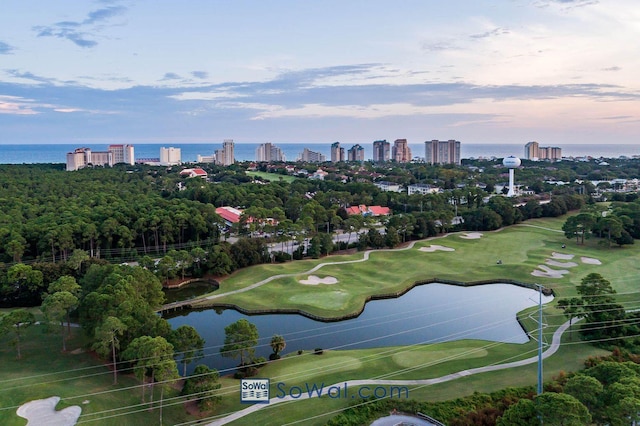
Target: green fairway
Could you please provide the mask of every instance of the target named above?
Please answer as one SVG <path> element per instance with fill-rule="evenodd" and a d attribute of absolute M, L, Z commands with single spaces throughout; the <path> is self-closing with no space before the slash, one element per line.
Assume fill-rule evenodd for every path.
<path fill-rule="evenodd" d="M 246 310 L 297 309 L 319 317 L 332 318 L 356 314 L 361 311 L 367 299 L 373 296 L 399 293 L 421 281 L 439 279 L 468 283 L 491 280 L 513 280 L 530 284 L 539 284 L 555 290 L 558 296 L 575 295 L 575 286 L 583 277 L 592 272 L 599 273 L 611 281 L 618 292 L 625 293 L 632 291 L 640 284 L 639 268 L 635 259 L 640 253 L 640 246 L 631 246 L 606 248 L 589 239 L 583 247 L 568 239 L 558 229 L 564 221 L 557 219 L 531 221 L 495 232 L 486 232 L 478 239 L 465 239 L 463 234 L 450 234 L 444 237 L 421 241 L 409 249 L 383 250 L 371 252 L 367 261 L 364 253 L 342 256 L 332 256 L 317 260 L 307 260 L 275 265 L 261 265 L 245 269 L 223 280 L 216 295 L 246 288 L 275 275 L 288 275 L 273 280 L 247 291 L 198 302 L 202 306 L 218 303 L 234 304 Z M 312 274 L 324 277 L 334 277 L 339 281 L 335 284 L 304 285 L 299 282 Z M 548 269 L 568 271 L 564 275 L 557 277 L 531 275 L 534 271 L 543 272 Z M 454 251 L 420 251 L 433 244 L 446 247 Z M 326 265 L 313 272 L 308 271 L 322 263 Z M 558 255 L 571 256 L 569 260 L 554 258 Z M 570 266 L 558 266 L 552 262 L 575 264 Z"/>
<path fill-rule="evenodd" d="M 284 175 L 276 173 L 271 173 L 256 171 L 246 171 L 247 176 L 255 176 L 259 177 L 264 180 L 277 182 L 280 181 L 290 183 L 296 180 L 297 178 L 293 176 L 288 175 Z"/>

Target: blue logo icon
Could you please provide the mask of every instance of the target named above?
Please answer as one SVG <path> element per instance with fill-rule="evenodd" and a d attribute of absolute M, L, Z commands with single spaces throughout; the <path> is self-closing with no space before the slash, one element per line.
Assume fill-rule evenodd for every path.
<path fill-rule="evenodd" d="M 242 379 L 240 384 L 241 390 L 241 403 L 263 403 L 268 404 L 270 398 L 269 393 L 270 379 Z"/>

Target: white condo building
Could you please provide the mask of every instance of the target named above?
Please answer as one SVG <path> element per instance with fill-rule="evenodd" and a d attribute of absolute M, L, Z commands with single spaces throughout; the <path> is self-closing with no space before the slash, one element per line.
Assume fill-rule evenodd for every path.
<path fill-rule="evenodd" d="M 86 167 L 90 165 L 95 166 L 113 166 L 114 162 L 113 159 L 113 154 L 110 150 L 105 152 L 99 151 L 93 151 L 89 148 L 78 148 L 71 152 L 67 153 L 66 158 L 66 171 L 74 171 Z"/>
<path fill-rule="evenodd" d="M 123 163 L 131 165 L 135 165 L 134 149 L 133 145 L 112 144 L 108 146 L 108 151 L 112 153 L 113 157 L 113 163 L 116 164 Z"/>
<path fill-rule="evenodd" d="M 223 141 L 223 145 L 222 149 L 216 150 L 214 154 L 215 162 L 217 164 L 225 166 L 231 165 L 235 163 L 234 148 L 234 141 L 231 139 L 227 139 Z"/>
<path fill-rule="evenodd" d="M 286 161 L 286 157 L 280 148 L 270 143 L 265 143 L 258 146 L 255 151 L 255 161 L 260 162 L 279 162 Z"/>
<path fill-rule="evenodd" d="M 160 147 L 160 165 L 176 165 L 181 164 L 181 148 L 168 147 L 170 148 Z"/>

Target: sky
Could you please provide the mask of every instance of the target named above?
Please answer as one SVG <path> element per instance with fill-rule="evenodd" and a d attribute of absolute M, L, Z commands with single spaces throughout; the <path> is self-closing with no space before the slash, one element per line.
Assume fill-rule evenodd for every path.
<path fill-rule="evenodd" d="M 638 0 L 357 0 L 232 0 L 112 0 L 94 1 L 4 0 L 0 17 L 0 144 L 67 143 L 217 143 L 232 138 L 236 143 L 341 142 L 369 143 L 379 139 L 408 139 L 409 143 L 454 139 L 467 143 L 523 144 L 535 140 L 544 145 L 613 143 L 640 144 L 640 7 Z"/>

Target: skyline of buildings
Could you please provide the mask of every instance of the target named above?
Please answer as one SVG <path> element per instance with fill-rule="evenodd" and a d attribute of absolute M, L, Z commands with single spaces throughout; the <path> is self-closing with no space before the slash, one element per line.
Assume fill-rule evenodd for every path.
<path fill-rule="evenodd" d="M 396 139 L 392 145 L 386 140 L 373 140 L 372 157 L 367 158 L 365 147 L 357 143 L 347 150 L 337 141 L 330 144 L 331 162 L 339 162 L 343 161 L 356 162 L 372 161 L 378 163 L 389 161 L 403 162 L 416 161 L 423 161 L 428 164 L 461 164 L 461 142 L 454 140 L 441 141 L 437 140 L 425 141 L 424 157 L 412 157 L 408 139 Z M 66 170 L 77 170 L 89 165 L 100 166 L 112 166 L 119 163 L 132 164 L 138 163 L 168 165 L 182 164 L 181 149 L 176 147 L 160 147 L 160 158 L 135 158 L 134 146 L 130 144 L 110 144 L 106 151 L 82 147 L 66 154 Z M 562 159 L 562 148 L 555 146 L 541 146 L 536 140 L 524 144 L 525 159 L 536 161 L 542 160 L 557 161 Z M 225 166 L 235 163 L 235 145 L 233 139 L 225 139 L 221 149 L 216 150 L 212 156 L 197 155 L 197 163 L 213 163 Z M 262 162 L 287 162 L 284 150 L 269 141 L 255 147 L 255 160 Z M 295 161 L 316 162 L 327 162 L 327 156 L 321 152 L 316 152 L 306 147 L 298 156 Z M 242 161 L 249 161 L 244 154 Z"/>

